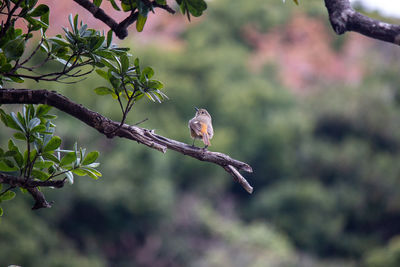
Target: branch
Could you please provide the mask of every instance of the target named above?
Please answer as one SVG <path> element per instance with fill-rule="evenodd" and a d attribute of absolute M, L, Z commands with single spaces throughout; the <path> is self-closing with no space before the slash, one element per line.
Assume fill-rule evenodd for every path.
<path fill-rule="evenodd" d="M 131 14 L 126 18 L 122 22 L 118 23 L 101 9 L 88 0 L 73 0 L 87 10 L 96 18 L 100 20 L 110 27 L 111 30 L 115 33 L 118 38 L 123 39 L 128 35 L 127 28 L 133 23 L 137 20 L 139 13 L 132 10 Z M 176 12 L 172 8 L 167 5 L 163 5 L 159 4 L 155 1 L 151 2 L 147 1 L 146 2 L 154 7 L 158 7 L 167 11 L 173 14 Z"/>
<path fill-rule="evenodd" d="M 325 4 L 329 14 L 329 20 L 335 32 L 340 35 L 348 31 L 353 31 L 372 38 L 400 45 L 400 25 L 396 25 L 383 22 L 370 18 L 355 11 L 351 6 L 349 0 L 325 0 Z"/>
<path fill-rule="evenodd" d="M 128 34 L 126 28 L 124 32 L 122 28 L 121 31 L 117 31 L 118 25 L 118 23 L 112 18 L 105 13 L 104 10 L 98 7 L 91 2 L 87 0 L 74 0 L 74 1 L 87 10 L 96 18 L 100 20 L 110 27 L 114 32 L 120 39 L 124 39 Z"/>
<path fill-rule="evenodd" d="M 64 186 L 65 179 L 63 180 L 42 181 L 38 181 L 30 179 L 27 180 L 24 178 L 14 176 L 3 173 L 0 173 L 0 184 L 8 184 L 13 187 L 19 187 L 27 189 L 32 196 L 35 200 L 35 203 L 32 209 L 47 208 L 51 208 L 51 203 L 47 202 L 43 194 L 37 187 L 51 187 L 60 188 Z"/>
<path fill-rule="evenodd" d="M 242 170 L 251 173 L 252 169 L 248 164 L 234 159 L 222 153 L 209 151 L 201 148 L 194 147 L 184 143 L 164 137 L 154 133 L 154 130 L 150 130 L 135 126 L 124 124 L 121 127 L 119 122 L 113 121 L 72 101 L 64 96 L 54 91 L 43 90 L 13 89 L 8 89 L 0 90 L 0 104 L 44 104 L 52 106 L 78 119 L 110 138 L 116 136 L 129 139 L 165 153 L 167 149 L 172 149 L 182 154 L 187 155 L 202 161 L 207 161 L 219 165 L 234 177 L 235 181 L 238 181 L 245 188 L 247 192 L 252 193 L 253 189 L 248 183 L 240 174 L 237 170 Z"/>

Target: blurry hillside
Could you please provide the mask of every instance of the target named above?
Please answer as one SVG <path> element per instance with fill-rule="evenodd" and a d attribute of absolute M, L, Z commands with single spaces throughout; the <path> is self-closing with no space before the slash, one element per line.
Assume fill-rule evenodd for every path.
<path fill-rule="evenodd" d="M 324 266 L 399 266 L 400 242 L 400 139 L 399 48 L 353 34 L 337 37 L 332 34 L 322 0 L 305 1 L 298 6 L 280 1 L 263 1 L 218 0 L 210 2 L 205 17 L 188 24 L 183 17 L 166 14 L 151 17 L 143 33 L 130 32 L 131 39 L 121 41 L 122 45 L 131 47 L 133 56 L 154 67 L 157 77 L 164 82 L 169 101 L 159 104 L 144 101 L 136 106 L 128 120 L 131 124 L 149 118 L 142 126 L 174 139 L 190 143 L 187 121 L 194 115 L 194 106 L 207 108 L 213 116 L 215 135 L 210 149 L 223 152 L 250 163 L 256 172 L 246 177 L 255 187 L 254 195 L 249 195 L 219 168 L 168 151 L 165 155 L 125 140 L 107 140 L 79 122 L 57 112 L 57 132 L 71 145 L 75 140 L 91 149 L 100 149 L 103 177 L 98 181 L 77 178 L 75 184 L 55 193 L 47 189 L 48 198 L 55 201 L 53 208 L 34 212 L 29 211 L 30 197 L 18 193 L 16 201 L 4 204 L 5 214 L 0 226 L 0 266 L 15 264 L 23 266 Z M 103 82 L 94 75 L 81 84 L 22 84 L 30 87 L 55 89 L 115 120 L 120 119 L 118 105 L 109 99 L 96 97 L 92 89 Z M 64 5 L 64 1 L 53 1 L 57 23 L 66 23 L 71 4 Z M 5 133 L 0 131 L 1 140 L 5 140 Z M 88 26 L 95 27 L 93 19 Z"/>

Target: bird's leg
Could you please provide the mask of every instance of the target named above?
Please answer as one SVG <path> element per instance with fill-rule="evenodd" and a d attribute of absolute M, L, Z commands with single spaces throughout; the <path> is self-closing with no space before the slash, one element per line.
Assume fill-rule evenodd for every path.
<path fill-rule="evenodd" d="M 194 147 L 195 139 L 195 137 L 193 140 L 192 147 Z"/>

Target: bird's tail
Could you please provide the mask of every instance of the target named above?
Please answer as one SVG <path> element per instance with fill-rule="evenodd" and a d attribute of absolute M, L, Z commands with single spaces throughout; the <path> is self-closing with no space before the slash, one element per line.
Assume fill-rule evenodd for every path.
<path fill-rule="evenodd" d="M 203 142 L 206 146 L 210 146 L 211 144 L 210 142 L 208 133 L 203 133 L 202 138 Z"/>

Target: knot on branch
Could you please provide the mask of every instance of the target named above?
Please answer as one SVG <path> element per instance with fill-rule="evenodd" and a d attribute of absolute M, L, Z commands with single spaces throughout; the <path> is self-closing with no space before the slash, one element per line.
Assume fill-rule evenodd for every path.
<path fill-rule="evenodd" d="M 345 9 L 347 10 L 340 10 L 332 12 L 329 17 L 330 19 L 331 24 L 335 32 L 340 35 L 345 33 L 347 30 L 347 24 L 349 20 L 349 17 L 353 15 L 354 14 L 354 10 L 350 9 Z"/>

